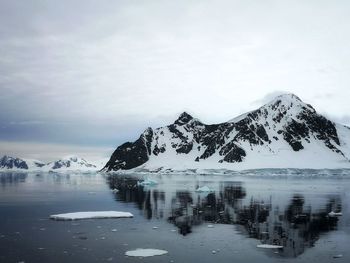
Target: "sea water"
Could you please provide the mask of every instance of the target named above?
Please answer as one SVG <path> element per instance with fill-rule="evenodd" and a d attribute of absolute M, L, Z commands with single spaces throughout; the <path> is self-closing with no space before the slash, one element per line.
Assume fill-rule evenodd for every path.
<path fill-rule="evenodd" d="M 158 256 L 142 258 L 144 262 L 316 262 L 350 262 L 350 170 L 272 170 L 266 169 L 240 172 L 228 172 L 208 171 L 204 173 L 158 174 L 151 173 L 133 174 L 66 173 L 20 173 L 4 172 L 0 173 L 0 262 L 140 262 L 140 257 L 126 257 L 127 252 L 141 248 L 167 251 L 168 253 Z M 69 221 L 55 221 L 48 217 L 53 214 L 76 212 L 85 211 L 120 211 L 133 213 L 134 218 L 102 219 L 93 219 Z M 197 191 L 197 189 L 208 189 L 208 191 Z M 151 181 L 152 184 L 142 183 Z M 330 212 L 337 213 L 336 217 Z"/>

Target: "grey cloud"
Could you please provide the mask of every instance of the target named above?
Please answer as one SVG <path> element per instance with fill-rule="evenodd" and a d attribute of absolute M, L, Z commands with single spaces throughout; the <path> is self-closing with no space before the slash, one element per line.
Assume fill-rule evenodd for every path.
<path fill-rule="evenodd" d="M 265 95 L 260 99 L 253 101 L 253 104 L 256 105 L 262 105 L 267 103 L 274 99 L 276 97 L 283 94 L 289 93 L 291 92 L 285 91 L 274 91 L 269 93 L 268 93 Z"/>
<path fill-rule="evenodd" d="M 204 122 L 211 123 L 226 121 L 245 111 L 253 109 L 277 94 L 279 90 L 287 90 L 296 94 L 319 110 L 340 117 L 350 109 L 347 99 L 350 95 L 348 87 L 350 64 L 349 15 L 350 3 L 346 1 L 331 3 L 327 1 L 251 1 L 129 1 L 4 1 L 0 3 L 0 140 L 29 140 L 90 145 L 114 145 L 125 140 L 132 140 L 147 126 L 157 127 L 172 122 L 181 111 L 188 110 Z M 333 95 L 324 97 L 315 97 L 315 93 Z"/>

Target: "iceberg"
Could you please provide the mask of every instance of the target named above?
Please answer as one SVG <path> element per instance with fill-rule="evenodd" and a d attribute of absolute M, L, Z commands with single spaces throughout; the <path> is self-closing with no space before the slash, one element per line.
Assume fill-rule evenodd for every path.
<path fill-rule="evenodd" d="M 272 249 L 278 249 L 283 248 L 283 246 L 277 245 L 264 244 L 261 244 L 257 245 L 257 248 L 261 248 Z"/>
<path fill-rule="evenodd" d="M 328 216 L 333 217 L 342 216 L 342 213 L 341 212 L 337 212 L 331 211 L 332 212 L 328 213 Z"/>
<path fill-rule="evenodd" d="M 154 256 L 163 255 L 168 253 L 169 252 L 165 250 L 153 249 L 144 249 L 138 248 L 138 249 L 125 252 L 125 255 L 131 257 L 149 257 Z"/>
<path fill-rule="evenodd" d="M 66 213 L 60 214 L 50 215 L 50 219 L 57 220 L 72 220 L 91 219 L 95 219 L 116 218 L 130 218 L 134 215 L 128 212 L 112 211 L 96 211 L 94 212 L 78 212 Z"/>
<path fill-rule="evenodd" d="M 195 191 L 199 193 L 210 192 L 214 192 L 214 190 L 213 190 L 207 186 L 202 186 L 204 187 L 198 187 Z"/>
<path fill-rule="evenodd" d="M 147 179 L 146 180 L 137 182 L 138 185 L 145 186 L 153 186 L 159 183 L 156 182 L 158 181 Z"/>

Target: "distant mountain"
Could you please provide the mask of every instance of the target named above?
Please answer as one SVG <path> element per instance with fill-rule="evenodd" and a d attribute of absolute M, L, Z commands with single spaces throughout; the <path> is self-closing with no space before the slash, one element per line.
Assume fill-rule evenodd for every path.
<path fill-rule="evenodd" d="M 84 159 L 76 156 L 68 156 L 53 162 L 45 163 L 37 160 L 25 159 L 17 158 L 4 155 L 0 160 L 0 170 L 21 170 L 26 171 L 24 170 L 31 171 L 58 171 L 56 172 L 65 171 L 97 171 L 101 169 L 106 162 L 97 162 L 97 164 L 90 163 Z"/>
<path fill-rule="evenodd" d="M 18 158 L 5 155 L 0 160 L 0 169 L 19 169 L 26 170 L 33 169 L 37 169 L 42 167 L 46 165 L 42 162 L 37 160 L 25 159 Z"/>
<path fill-rule="evenodd" d="M 28 164 L 23 160 L 19 158 L 15 158 L 8 156 L 4 155 L 0 160 L 0 168 L 3 169 L 28 169 Z"/>
<path fill-rule="evenodd" d="M 294 94 L 283 94 L 256 110 L 241 115 L 227 122 L 209 125 L 203 123 L 184 111 L 173 124 L 155 129 L 147 128 L 135 142 L 126 142 L 117 148 L 104 168 L 104 171 L 132 170 L 150 170 L 154 171 L 167 170 L 200 169 L 234 169 L 277 168 L 341 168 L 350 167 L 350 129 L 346 126 L 334 123 L 316 112 L 312 106 L 304 102 Z"/>
<path fill-rule="evenodd" d="M 85 159 L 77 157 L 78 156 L 68 156 L 66 157 L 61 159 L 53 162 L 48 163 L 42 168 L 52 170 L 59 170 L 57 169 L 64 170 L 95 170 L 99 169 L 94 164 L 88 163 Z"/>

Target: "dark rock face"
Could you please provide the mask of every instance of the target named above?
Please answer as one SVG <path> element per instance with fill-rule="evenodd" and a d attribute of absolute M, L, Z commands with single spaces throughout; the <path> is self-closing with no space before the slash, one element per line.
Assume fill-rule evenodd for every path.
<path fill-rule="evenodd" d="M 192 116 L 185 112 L 183 112 L 175 122 L 174 124 L 178 125 L 182 125 L 186 124 L 192 120 L 193 118 Z"/>
<path fill-rule="evenodd" d="M 294 151 L 298 151 L 304 149 L 303 144 L 302 146 L 301 140 L 304 138 L 309 138 L 309 129 L 306 125 L 305 123 L 301 123 L 297 122 L 293 119 L 291 123 L 288 124 L 283 132 L 283 137 L 289 144 L 293 149 Z"/>
<path fill-rule="evenodd" d="M 148 161 L 151 153 L 151 145 L 153 137 L 153 130 L 149 127 L 140 137 L 139 139 L 132 143 L 131 142 L 127 142 L 123 144 L 116 149 L 107 163 L 105 167 L 108 170 L 125 170 L 134 168 Z M 156 150 L 157 153 L 161 152 L 161 150 Z"/>
<path fill-rule="evenodd" d="M 222 148 L 223 152 L 220 152 L 220 154 L 223 153 L 224 157 L 223 159 L 218 162 L 223 162 L 223 161 L 231 163 L 238 162 L 242 162 L 245 156 L 246 156 L 246 152 L 240 147 L 233 143 L 231 143 L 227 145 L 226 144 L 225 148 Z"/>
<path fill-rule="evenodd" d="M 38 162 L 34 162 L 34 164 L 35 166 L 40 168 L 46 165 L 43 163 Z"/>
<path fill-rule="evenodd" d="M 28 169 L 28 165 L 27 164 L 24 160 L 17 158 L 10 157 L 5 155 L 0 160 L 0 168 L 11 169 L 15 169 L 13 168 L 19 169 L 23 169 L 27 170 Z"/>
<path fill-rule="evenodd" d="M 52 169 L 59 169 L 63 167 L 70 167 L 70 161 L 66 161 L 58 160 L 60 161 L 55 161 L 52 167 Z"/>
<path fill-rule="evenodd" d="M 220 163 L 237 163 L 242 162 L 249 157 L 249 153 L 253 151 L 260 152 L 261 148 L 272 154 L 278 154 L 279 148 L 285 148 L 286 143 L 290 146 L 290 150 L 296 152 L 304 150 L 306 145 L 311 143 L 324 144 L 329 150 L 346 158 L 340 148 L 340 142 L 335 124 L 317 113 L 312 106 L 304 103 L 296 96 L 292 94 L 286 94 L 278 97 L 270 103 L 265 105 L 258 109 L 231 121 L 219 124 L 205 125 L 184 111 L 173 124 L 153 130 L 149 128 L 134 143 L 128 142 L 123 144 L 117 148 L 103 170 L 123 170 L 137 167 L 147 162 L 151 156 L 156 157 L 171 151 L 173 155 L 184 155 L 189 154 L 192 161 L 201 162 L 211 158 Z"/>
<path fill-rule="evenodd" d="M 333 122 L 320 115 L 316 114 L 316 112 L 312 112 L 304 110 L 306 111 L 303 112 L 298 116 L 300 120 L 304 121 L 308 126 L 310 130 L 313 134 L 315 138 L 324 142 L 327 147 L 333 151 L 342 154 L 344 157 L 344 154 L 336 147 L 341 145 L 340 144 L 340 143 L 336 128 Z"/>
<path fill-rule="evenodd" d="M 153 153 L 156 157 L 159 153 L 161 153 L 165 152 L 165 146 L 161 146 L 159 149 L 158 145 L 155 145 L 153 152 Z"/>
<path fill-rule="evenodd" d="M 180 143 L 179 148 L 176 149 L 176 152 L 179 153 L 187 154 L 191 151 L 193 147 L 193 143 L 192 142 L 186 143 L 188 142 L 181 144 Z"/>

